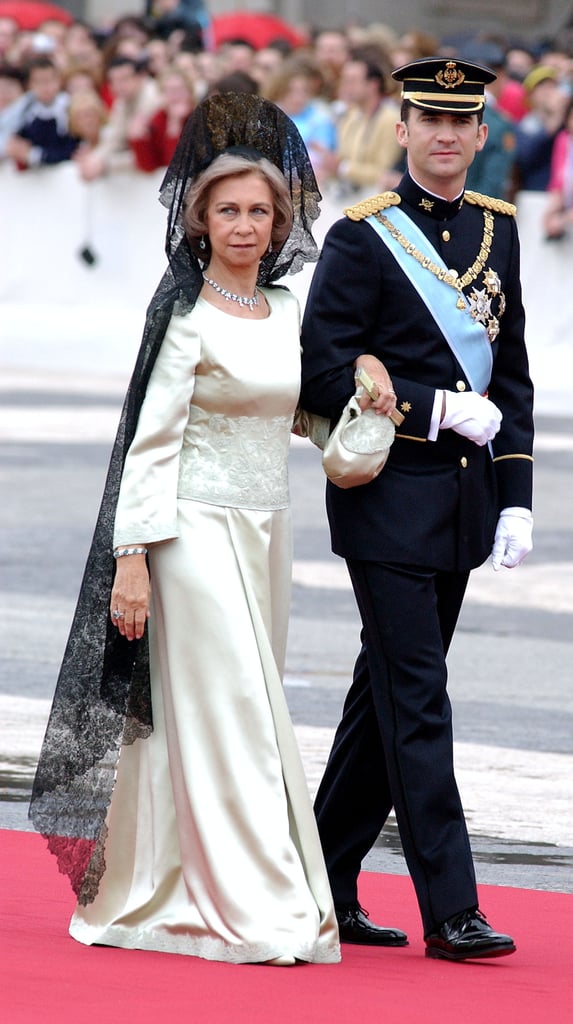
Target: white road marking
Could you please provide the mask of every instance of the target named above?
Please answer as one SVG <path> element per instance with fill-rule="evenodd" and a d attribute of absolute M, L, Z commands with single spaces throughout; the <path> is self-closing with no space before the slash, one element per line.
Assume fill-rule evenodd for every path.
<path fill-rule="evenodd" d="M 2 442 L 60 444 L 112 443 L 115 436 L 119 418 L 119 408 L 107 405 L 90 405 L 85 407 L 53 406 L 6 406 L 5 403 L 0 411 L 0 438 Z"/>
<path fill-rule="evenodd" d="M 53 373 L 48 370 L 25 370 L 4 365 L 0 378 L 0 389 L 9 395 L 37 393 L 83 395 L 94 397 L 105 396 L 116 400 L 117 408 L 106 405 L 83 408 L 76 405 L 11 404 L 4 400 L 0 409 L 0 439 L 7 441 L 42 442 L 48 443 L 93 442 L 108 443 L 114 439 L 121 404 L 128 379 L 125 371 L 86 374 L 85 368 L 74 372 Z M 535 450 L 541 452 L 568 452 L 573 450 L 573 433 L 544 431 L 536 433 Z M 313 447 L 310 440 L 293 435 L 291 441 L 294 447 Z M 320 456 L 316 448 L 318 461 Z"/>
<path fill-rule="evenodd" d="M 554 613 L 573 613 L 573 562 L 546 563 L 539 565 L 527 562 L 513 570 L 502 569 L 498 572 L 494 572 L 489 562 L 472 572 L 465 600 L 477 604 L 516 608 L 545 610 Z M 351 585 L 344 560 L 335 558 L 331 561 L 295 561 L 293 568 L 293 582 L 303 587 L 311 588 L 350 591 Z"/>
<path fill-rule="evenodd" d="M 573 795 L 573 756 L 462 743 L 455 743 L 456 773 L 470 833 L 520 842 L 573 847 L 573 821 L 570 811 Z M 39 753 L 50 708 L 50 701 L 0 695 L 0 720 L 4 723 L 0 746 L 0 774 L 18 768 L 18 778 L 23 783 L 30 782 Z M 295 730 L 311 795 L 315 793 L 322 775 L 334 734 L 331 728 L 296 725 Z"/>

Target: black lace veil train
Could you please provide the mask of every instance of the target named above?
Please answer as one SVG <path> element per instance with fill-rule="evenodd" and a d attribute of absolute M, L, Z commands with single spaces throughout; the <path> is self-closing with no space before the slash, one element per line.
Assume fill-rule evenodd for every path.
<path fill-rule="evenodd" d="M 104 491 L 34 781 L 29 813 L 35 828 L 45 836 L 62 872 L 67 874 L 81 904 L 93 901 L 104 871 L 105 822 L 115 780 L 115 771 L 121 746 L 149 736 L 152 726 L 147 632 L 140 641 L 128 642 L 111 624 L 108 604 L 114 576 L 113 541 L 114 518 L 124 460 L 135 431 L 150 375 L 173 311 L 182 314 L 192 308 L 202 285 L 201 266 L 186 240 L 182 224 L 183 205 L 190 182 L 222 152 L 233 146 L 251 146 L 279 167 L 289 184 L 294 210 L 293 227 L 281 250 L 267 254 L 260 265 L 259 284 L 268 285 L 319 257 L 311 228 L 318 215 L 320 195 L 305 146 L 294 124 L 274 104 L 251 95 L 223 94 L 203 101 L 188 119 L 160 189 L 160 202 L 168 208 L 166 247 L 168 267 L 149 305 L 141 344 L 128 388 L 112 452 Z"/>

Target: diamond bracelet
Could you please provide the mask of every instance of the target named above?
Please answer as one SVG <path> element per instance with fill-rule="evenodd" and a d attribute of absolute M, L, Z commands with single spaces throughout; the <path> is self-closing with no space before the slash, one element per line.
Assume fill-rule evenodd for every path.
<path fill-rule="evenodd" d="M 142 546 L 132 547 L 119 548 L 115 549 L 113 553 L 113 557 L 117 559 L 117 558 L 125 556 L 142 554 L 146 556 L 148 548 Z"/>

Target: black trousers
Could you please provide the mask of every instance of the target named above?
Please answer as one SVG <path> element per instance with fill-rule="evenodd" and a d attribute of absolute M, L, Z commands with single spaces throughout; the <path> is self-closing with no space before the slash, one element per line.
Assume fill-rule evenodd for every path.
<path fill-rule="evenodd" d="M 468 580 L 469 573 L 442 573 L 421 568 L 350 560 L 348 566 L 363 624 L 362 646 L 328 763 L 316 798 L 315 811 L 336 906 L 353 906 L 357 899 L 357 880 L 363 858 L 374 844 L 393 806 L 406 860 L 418 899 L 425 935 L 455 913 L 478 905 L 476 882 L 466 825 L 454 775 L 451 708 L 447 691 L 446 654 L 452 638 Z"/>

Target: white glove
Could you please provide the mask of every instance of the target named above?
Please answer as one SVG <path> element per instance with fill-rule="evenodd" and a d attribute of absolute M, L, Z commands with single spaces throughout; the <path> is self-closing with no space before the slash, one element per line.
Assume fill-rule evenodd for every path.
<path fill-rule="evenodd" d="M 439 429 L 451 429 L 470 440 L 479 446 L 483 446 L 497 434 L 502 420 L 502 414 L 495 404 L 488 399 L 472 391 L 463 392 L 459 393 L 445 390 L 443 393 L 445 398 L 445 411 Z"/>
<path fill-rule="evenodd" d="M 510 568 L 518 566 L 532 549 L 532 537 L 533 519 L 531 511 L 525 508 L 517 507 L 511 507 L 503 510 L 500 514 L 496 530 L 492 553 L 493 568 L 497 571 L 503 566 Z"/>

